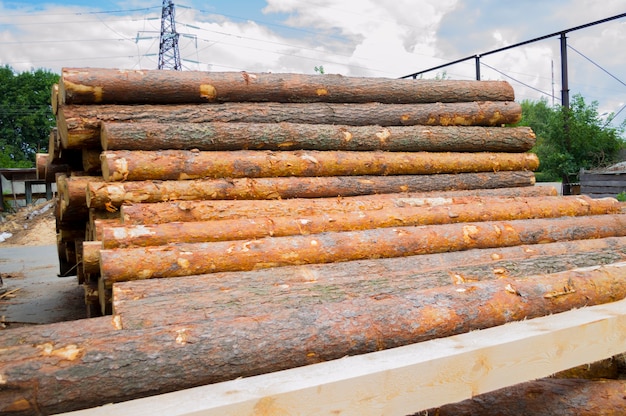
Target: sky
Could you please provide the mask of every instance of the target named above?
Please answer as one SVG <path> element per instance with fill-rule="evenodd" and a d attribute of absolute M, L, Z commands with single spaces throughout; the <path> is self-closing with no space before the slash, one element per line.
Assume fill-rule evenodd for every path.
<path fill-rule="evenodd" d="M 175 30 L 179 33 L 179 47 L 184 70 L 217 71 L 282 72 L 316 74 L 316 68 L 323 67 L 324 72 L 353 76 L 398 78 L 466 57 L 471 57 L 504 47 L 626 13 L 626 0 L 528 0 L 508 1 L 486 0 L 393 0 L 175 0 Z M 136 69 L 157 69 L 162 2 L 153 0 L 52 0 L 0 1 L 0 66 L 8 65 L 18 72 L 42 68 L 60 74 L 62 67 L 90 67 Z M 597 102 L 599 115 L 612 127 L 626 120 L 626 16 L 611 21 L 567 33 L 568 76 L 570 95 L 581 94 L 587 103 Z M 517 101 L 546 99 L 550 105 L 561 103 L 561 54 L 559 36 L 480 57 L 480 72 L 482 80 L 506 80 L 514 87 Z M 476 79 L 475 59 L 470 60 L 446 68 L 423 73 L 422 78 Z"/>

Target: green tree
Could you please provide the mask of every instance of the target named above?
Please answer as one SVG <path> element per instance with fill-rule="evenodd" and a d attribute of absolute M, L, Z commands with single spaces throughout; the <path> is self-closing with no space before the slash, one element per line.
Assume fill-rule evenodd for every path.
<path fill-rule="evenodd" d="M 60 80 L 58 75 L 42 69 L 27 72 L 17 73 L 9 66 L 0 67 L 0 167 L 34 167 L 35 153 L 47 151 L 48 141 L 50 130 L 55 124 L 55 119 L 51 109 L 50 99 L 51 87 Z"/>
<path fill-rule="evenodd" d="M 624 124 L 617 128 L 610 127 L 598 116 L 597 101 L 587 105 L 581 95 L 574 95 L 569 110 L 561 106 L 549 107 L 545 99 L 537 102 L 527 101 L 521 102 L 523 118 L 519 125 L 525 125 L 531 127 L 537 136 L 537 142 L 531 151 L 537 154 L 540 161 L 540 165 L 538 178 L 551 181 L 558 180 L 573 181 L 581 168 L 588 169 L 604 167 L 616 162 L 619 151 L 625 144 L 623 137 L 624 129 Z"/>

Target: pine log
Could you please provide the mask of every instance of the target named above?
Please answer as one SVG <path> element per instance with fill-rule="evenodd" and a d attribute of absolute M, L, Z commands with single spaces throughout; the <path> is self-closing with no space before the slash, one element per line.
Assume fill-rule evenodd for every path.
<path fill-rule="evenodd" d="M 270 123 L 212 122 L 205 123 L 175 122 L 166 124 L 153 121 L 149 122 L 103 122 L 101 126 L 101 145 L 104 150 L 142 150 L 165 149 L 213 151 L 249 150 L 338 150 L 361 151 L 381 150 L 390 151 L 420 151 L 443 152 L 452 149 L 459 152 L 526 152 L 535 144 L 535 135 L 529 127 L 511 127 L 507 128 L 471 126 L 357 126 L 322 124 Z"/>
<path fill-rule="evenodd" d="M 328 104 L 324 103 L 302 104 L 254 103 L 199 104 L 189 105 L 65 105 L 60 108 L 57 115 L 57 126 L 63 148 L 101 148 L 100 137 L 101 122 L 135 122 L 156 121 L 166 124 L 174 122 L 190 122 L 195 123 L 218 122 L 277 123 L 283 122 L 313 124 L 332 124 L 362 126 L 374 125 L 387 126 L 410 126 L 417 125 L 440 126 L 494 126 L 517 123 L 521 118 L 521 105 L 515 102 L 490 102 L 415 104 L 411 105 L 370 103 L 364 104 Z"/>
<path fill-rule="evenodd" d="M 3 387 L 0 391 L 0 411 L 5 414 L 46 412 L 53 413 L 79 409 L 248 376 L 272 372 L 352 355 L 361 354 L 503 324 L 507 322 L 558 313 L 580 307 L 610 302 L 626 297 L 626 265 L 621 263 L 595 268 L 558 273 L 519 280 L 505 279 L 463 285 L 464 292 L 457 285 L 423 291 L 401 288 L 369 287 L 360 292 L 336 297 L 303 287 L 297 293 L 266 281 L 268 291 L 251 293 L 248 298 L 242 298 L 249 280 L 244 272 L 239 283 L 230 293 L 233 300 L 227 305 L 214 305 L 215 315 L 199 316 L 196 310 L 191 312 L 201 322 L 191 322 L 181 326 L 164 326 L 155 318 L 152 326 L 136 329 L 112 330 L 111 326 L 124 329 L 124 316 L 98 318 L 48 325 L 44 328 L 19 328 L 10 330 L 12 336 L 0 337 L 0 372 L 3 376 Z M 559 295 L 565 287 L 576 289 Z M 279 292 L 281 296 L 268 296 L 267 292 Z M 522 296 L 510 292 L 509 287 L 516 289 Z"/>
<path fill-rule="evenodd" d="M 48 153 L 36 153 L 36 159 L 35 163 L 36 167 L 36 178 L 39 179 L 45 179 L 46 177 L 46 168 L 48 164 L 49 157 Z"/>
<path fill-rule="evenodd" d="M 102 241 L 84 241 L 82 245 L 82 261 L 83 275 L 91 277 L 99 275 L 100 269 L 100 260 L 99 255 L 102 248 Z"/>
<path fill-rule="evenodd" d="M 503 81 L 422 80 L 354 77 L 327 74 L 322 77 L 314 75 L 283 73 L 213 72 L 195 71 L 173 72 L 153 70 L 129 70 L 90 68 L 64 68 L 59 83 L 59 92 L 63 103 L 86 104 L 126 103 L 131 104 L 158 104 L 256 101 L 261 102 L 298 102 L 366 103 L 371 102 L 412 104 L 417 103 L 469 101 L 514 101 L 514 90 L 508 83 Z"/>
<path fill-rule="evenodd" d="M 299 177 L 308 176 L 393 175 L 425 175 L 429 174 L 536 170 L 540 162 L 534 153 L 493 153 L 479 152 L 475 153 L 393 152 L 371 151 L 364 152 L 348 151 L 237 151 L 196 151 L 174 150 L 150 151 L 122 151 L 104 151 L 101 156 L 103 177 L 105 181 L 183 180 L 209 178 L 250 178 L 295 176 Z"/>
<path fill-rule="evenodd" d="M 510 278 L 522 278 L 527 275 L 559 272 L 579 268 L 621 262 L 626 260 L 626 237 L 609 237 L 601 239 L 561 241 L 548 243 L 418 255 L 405 257 L 372 259 L 335 263 L 301 265 L 249 271 L 244 274 L 249 283 L 246 287 L 253 292 L 255 287 L 262 293 L 261 287 L 293 287 L 315 284 L 340 287 L 347 291 L 353 286 L 357 288 L 376 285 L 380 281 L 386 284 L 417 289 L 429 289 L 453 284 L 455 285 L 493 279 Z M 150 304 L 150 298 L 167 297 L 185 293 L 199 296 L 238 285 L 241 272 L 218 272 L 208 274 L 185 276 L 167 279 L 134 280 L 115 284 L 115 309 L 121 311 L 130 302 L 134 303 L 141 299 Z"/>
<path fill-rule="evenodd" d="M 49 156 L 48 164 L 56 164 L 60 162 L 60 156 L 61 148 L 59 135 L 56 127 L 53 127 L 50 132 L 49 136 L 48 149 Z"/>
<path fill-rule="evenodd" d="M 57 174 L 61 174 L 70 175 L 72 170 L 72 166 L 68 164 L 48 164 L 45 168 L 45 178 L 46 182 L 50 182 L 51 183 L 56 181 Z"/>
<path fill-rule="evenodd" d="M 494 172 L 426 175 L 370 176 L 302 177 L 217 179 L 174 181 L 89 182 L 87 190 L 87 207 L 114 209 L 124 203 L 135 202 L 147 203 L 174 200 L 263 199 L 312 198 L 350 196 L 381 193 L 418 192 L 527 186 L 533 185 L 535 179 L 532 172 L 516 171 L 512 172 Z"/>
<path fill-rule="evenodd" d="M 93 225 L 93 230 L 92 239 L 98 241 L 102 241 L 104 233 L 104 229 L 108 227 L 116 227 L 121 226 L 121 222 L 119 218 L 112 218 L 110 219 L 98 219 L 94 220 Z"/>
<path fill-rule="evenodd" d="M 89 210 L 87 204 L 86 192 L 89 183 L 99 184 L 104 182 L 101 177 L 93 176 L 86 176 L 75 172 L 70 177 L 61 175 L 57 176 L 57 188 L 59 196 L 62 200 L 61 211 L 61 220 L 68 222 L 81 222 L 86 223 L 88 220 Z"/>
<path fill-rule="evenodd" d="M 52 112 L 55 116 L 56 115 L 58 110 L 60 100 L 59 91 L 59 84 L 56 83 L 52 85 L 51 92 L 51 104 Z"/>
<path fill-rule="evenodd" d="M 193 222 L 174 222 L 158 224 L 122 225 L 105 225 L 96 239 L 101 240 L 104 248 L 114 248 L 155 246 L 183 242 L 188 243 L 237 240 L 252 240 L 258 238 L 274 236 L 306 235 L 337 231 L 350 231 L 376 228 L 454 223 L 481 221 L 499 221 L 538 218 L 553 218 L 567 216 L 597 215 L 621 212 L 621 205 L 615 198 L 597 199 L 575 197 L 554 197 L 512 200 L 502 200 L 484 204 L 441 205 L 432 207 L 385 207 L 381 209 L 331 213 L 327 212 L 320 212 L 315 215 L 301 216 L 278 216 L 268 217 L 255 215 L 248 218 L 226 220 Z"/>
<path fill-rule="evenodd" d="M 623 414 L 626 404 L 624 393 L 626 389 L 626 380 L 551 379 L 547 378 L 524 383 L 481 395 L 458 403 L 446 405 L 436 409 L 431 409 L 417 413 L 413 416 L 446 416 L 450 415 L 459 416 L 471 416 L 475 415 L 488 416 L 515 416 L 522 415 L 545 416 L 583 416 L 616 415 Z"/>
<path fill-rule="evenodd" d="M 82 169 L 85 174 L 94 176 L 102 174 L 102 165 L 100 159 L 101 153 L 99 149 L 87 149 L 89 148 L 81 150 Z"/>
<path fill-rule="evenodd" d="M 490 248 L 578 239 L 600 238 L 626 235 L 626 215 L 621 214 L 549 219 L 499 221 L 374 229 L 359 231 L 324 233 L 307 236 L 272 237 L 250 240 L 198 243 L 180 243 L 163 246 L 100 250 L 100 272 L 109 288 L 114 282 L 154 278 L 183 276 L 225 271 L 240 271 L 291 265 L 338 262 L 363 259 L 397 257 L 481 248 Z"/>
<path fill-rule="evenodd" d="M 242 278 L 236 272 L 143 281 L 117 283 L 113 287 L 115 296 L 113 313 L 123 318 L 123 328 L 137 329 L 157 325 L 161 326 L 183 325 L 204 320 L 209 316 L 219 316 L 236 295 L 242 302 L 254 295 L 262 293 L 274 300 L 279 300 L 287 296 L 299 297 L 303 293 L 319 293 L 319 301 L 347 299 L 353 294 L 374 291 L 381 293 L 393 292 L 402 287 L 412 291 L 436 289 L 451 286 L 462 289 L 477 283 L 506 279 L 512 284 L 511 290 L 518 289 L 512 282 L 526 279 L 530 275 L 564 272 L 580 267 L 594 267 L 611 264 L 611 260 L 622 261 L 626 256 L 623 245 L 619 251 L 610 253 L 606 257 L 600 252 L 584 251 L 583 245 L 578 244 L 583 250 L 572 253 L 560 253 L 551 257 L 534 255 L 515 261 L 496 261 L 486 264 L 449 265 L 447 270 L 409 269 L 408 263 L 418 266 L 424 262 L 419 256 L 406 258 L 403 268 L 389 274 L 381 266 L 368 270 L 361 270 L 361 274 L 350 273 L 360 269 L 350 264 L 335 265 L 334 269 L 318 267 L 320 273 L 312 274 L 308 266 L 292 267 L 287 268 L 294 274 L 287 274 L 283 268 L 273 269 L 264 273 L 277 273 L 269 281 L 257 280 L 264 272 L 260 271 L 245 273 L 251 278 L 245 287 L 239 288 Z M 461 256 L 443 253 L 449 258 L 465 261 Z M 501 273 L 503 267 L 509 267 L 511 272 Z M 259 316 L 264 313 L 263 306 L 259 305 Z M 306 307 L 306 295 L 301 306 Z M 331 270 L 338 270 L 337 275 Z M 195 317 L 191 312 L 196 311 Z"/>
<path fill-rule="evenodd" d="M 125 204 L 120 207 L 120 215 L 124 224 L 154 224 L 172 222 L 204 221 L 243 218 L 254 216 L 270 216 L 313 215 L 321 213 L 346 212 L 360 210 L 371 210 L 409 206 L 430 206 L 469 203 L 483 204 L 502 199 L 515 197 L 526 198 L 550 196 L 556 196 L 558 191 L 553 187 L 535 186 L 529 187 L 484 189 L 459 191 L 429 192 L 416 194 L 404 193 L 379 194 L 337 198 L 301 198 L 274 200 L 212 200 L 204 201 L 200 200 L 151 203 L 141 203 Z"/>

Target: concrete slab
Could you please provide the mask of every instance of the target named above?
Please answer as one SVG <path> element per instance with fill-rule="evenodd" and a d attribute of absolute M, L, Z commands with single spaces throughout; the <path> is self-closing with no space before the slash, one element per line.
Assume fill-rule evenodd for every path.
<path fill-rule="evenodd" d="M 9 326 L 27 324 L 42 324 L 86 318 L 86 309 L 84 301 L 84 291 L 78 283 L 76 276 L 58 278 L 58 256 L 56 246 L 22 246 L 20 247 L 0 248 L 0 275 L 3 281 L 2 291 L 10 291 L 19 289 L 13 293 L 14 297 L 7 299 L 0 299 L 0 317 Z"/>

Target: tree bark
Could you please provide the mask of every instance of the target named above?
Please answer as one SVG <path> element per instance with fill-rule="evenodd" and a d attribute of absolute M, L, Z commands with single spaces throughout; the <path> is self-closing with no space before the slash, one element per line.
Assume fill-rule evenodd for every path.
<path fill-rule="evenodd" d="M 527 319 L 621 299 L 626 296 L 626 268 L 617 264 L 518 280 L 504 279 L 463 285 L 464 292 L 457 285 L 422 291 L 399 287 L 391 291 L 371 286 L 358 293 L 336 296 L 316 286 L 302 286 L 302 293 L 269 283 L 264 293 L 252 293 L 246 298 L 241 298 L 250 282 L 245 273 L 240 274 L 239 284 L 230 292 L 231 302 L 214 304 L 212 316 L 193 313 L 197 320 L 181 326 L 163 326 L 156 318 L 148 328 L 111 330 L 111 321 L 118 328 L 125 328 L 125 316 L 106 317 L 48 325 L 44 328 L 19 328 L 10 330 L 12 335 L 0 338 L 0 372 L 3 376 L 3 387 L 0 391 L 0 412 L 7 414 L 55 413 L 74 410 L 248 376 L 287 369 L 350 355 L 360 354 L 499 325 L 516 320 Z M 565 288 L 575 289 L 558 296 L 554 295 Z M 507 287 L 515 288 L 522 296 L 512 292 Z M 277 296 L 267 296 L 274 291 Z"/>
<path fill-rule="evenodd" d="M 36 175 L 37 179 L 44 179 L 45 181 L 46 175 L 46 168 L 48 164 L 49 158 L 49 157 L 48 153 L 36 153 L 36 164 Z"/>
<path fill-rule="evenodd" d="M 60 217 L 63 222 L 79 222 L 84 223 L 88 221 L 89 211 L 87 204 L 86 191 L 89 183 L 103 183 L 102 178 L 94 176 L 83 176 L 75 174 L 71 176 L 61 175 L 57 176 L 57 189 L 60 199 L 62 199 L 61 208 L 61 213 Z"/>
<path fill-rule="evenodd" d="M 552 379 L 547 378 L 520 384 L 478 396 L 464 401 L 417 413 L 413 416 L 424 416 L 428 415 L 445 416 L 451 415 L 458 416 L 468 415 L 497 416 L 531 415 L 536 416 L 582 416 L 615 415 L 623 413 L 626 403 L 624 392 L 626 388 L 626 380 Z"/>
<path fill-rule="evenodd" d="M 490 248 L 578 239 L 600 238 L 626 235 L 626 215 L 600 215 L 568 218 L 502 221 L 372 229 L 360 231 L 325 233 L 312 235 L 263 238 L 255 240 L 230 241 L 203 243 L 180 243 L 163 246 L 102 250 L 100 254 L 100 266 L 101 274 L 109 288 L 114 282 L 143 279 L 192 275 L 224 271 L 240 271 L 303 264 L 338 262 L 363 259 L 397 257 L 481 248 Z"/>
<path fill-rule="evenodd" d="M 361 151 L 381 150 L 390 151 L 420 151 L 443 152 L 453 149 L 459 152 L 526 152 L 535 144 L 535 134 L 527 127 L 434 126 L 357 126 L 325 124 L 215 122 L 199 123 L 184 122 L 162 123 L 155 121 L 133 123 L 117 122 L 103 122 L 101 128 L 101 145 L 104 150 L 142 150 L 167 149 L 213 151 L 224 151 L 248 149 L 253 150 L 338 150 Z"/>
<path fill-rule="evenodd" d="M 161 150 L 153 151 L 104 151 L 101 158 L 103 179 L 108 181 L 180 180 L 211 178 L 238 178 L 336 176 L 367 175 L 426 175 L 430 174 L 535 170 L 539 165 L 539 160 L 534 153 L 473 153 L 393 152 L 371 151 L 362 152 L 332 151 L 208 151 Z"/>
<path fill-rule="evenodd" d="M 98 149 L 91 149 L 87 148 L 81 150 L 82 170 L 85 174 L 94 176 L 102 174 L 102 164 L 100 159 L 101 151 Z"/>
<path fill-rule="evenodd" d="M 84 241 L 82 245 L 82 264 L 83 274 L 86 276 L 95 276 L 99 275 L 100 271 L 100 262 L 99 255 L 100 251 L 103 247 L 101 241 Z"/>
<path fill-rule="evenodd" d="M 136 225 L 106 225 L 97 239 L 102 241 L 103 248 L 117 248 L 155 246 L 182 242 L 189 243 L 253 239 L 273 236 L 306 235 L 337 231 L 350 231 L 367 229 L 480 221 L 499 221 L 538 218 L 555 218 L 565 216 L 597 215 L 621 212 L 620 203 L 614 199 L 593 200 L 589 198 L 571 197 L 552 197 L 520 200 L 504 200 L 482 204 L 470 204 L 427 207 L 386 207 L 381 209 L 331 213 L 322 211 L 315 215 L 301 216 L 274 216 L 270 217 L 255 215 L 248 218 L 212 221 L 192 222 L 174 222 L 152 225 L 148 224 Z"/>
<path fill-rule="evenodd" d="M 335 263 L 300 265 L 248 271 L 244 274 L 249 283 L 246 288 L 252 292 L 261 293 L 261 288 L 285 286 L 291 288 L 313 284 L 335 286 L 346 291 L 361 287 L 373 286 L 379 283 L 422 290 L 449 285 L 456 285 L 492 279 L 511 278 L 521 278 L 529 275 L 560 272 L 579 267 L 587 267 L 620 262 L 626 260 L 626 237 L 607 237 L 598 239 L 565 241 L 475 250 L 450 252 L 402 257 L 370 259 Z M 240 272 L 219 272 L 206 274 L 178 277 L 173 280 L 167 279 L 138 280 L 116 283 L 116 308 L 121 311 L 127 302 L 136 302 L 139 298 L 150 304 L 150 298 L 165 298 L 185 293 L 202 295 L 220 290 L 226 290 L 239 284 Z"/>
<path fill-rule="evenodd" d="M 357 103 L 379 102 L 384 103 L 418 103 L 472 101 L 514 101 L 514 89 L 505 81 L 418 80 L 354 77 L 327 74 L 322 77 L 316 75 L 231 72 L 208 72 L 200 71 L 166 72 L 155 70 L 128 70 L 89 68 L 64 68 L 59 86 L 62 102 L 78 104 L 103 104 L 107 103 L 152 104 L 231 102 L 257 101 L 262 102 L 314 102 Z"/>
<path fill-rule="evenodd" d="M 556 196 L 557 192 L 554 187 L 528 186 L 529 187 L 485 189 L 458 191 L 429 192 L 416 194 L 404 193 L 377 194 L 337 198 L 302 198 L 271 200 L 200 200 L 151 203 L 135 203 L 121 205 L 120 215 L 124 224 L 155 224 L 171 222 L 184 222 L 247 218 L 255 215 L 260 216 L 314 215 L 322 213 L 330 213 L 403 207 L 404 206 L 430 206 L 473 203 L 482 204 L 507 198 L 524 198 Z"/>
<path fill-rule="evenodd" d="M 530 172 L 514 171 L 516 172 L 495 172 L 427 175 L 371 176 L 298 177 L 265 178 L 211 179 L 176 181 L 145 181 L 89 183 L 87 193 L 87 205 L 94 208 L 117 207 L 124 203 L 133 202 L 160 202 L 172 200 L 261 199 L 312 198 L 362 195 L 380 193 L 417 192 L 526 186 L 534 185 L 534 174 Z"/>
<path fill-rule="evenodd" d="M 376 125 L 385 126 L 410 126 L 417 125 L 440 126 L 498 126 L 504 124 L 513 124 L 521 120 L 521 105 L 515 102 L 489 102 L 413 104 L 381 104 L 377 103 L 355 104 L 336 104 L 318 103 L 304 104 L 252 103 L 200 104 L 186 105 L 65 105 L 60 108 L 57 115 L 57 126 L 63 148 L 100 147 L 100 122 L 135 122 L 156 121 L 166 124 L 174 122 L 190 122 L 195 123 L 218 122 L 277 123 L 283 122 L 313 124 L 331 124 L 361 126 Z"/>

